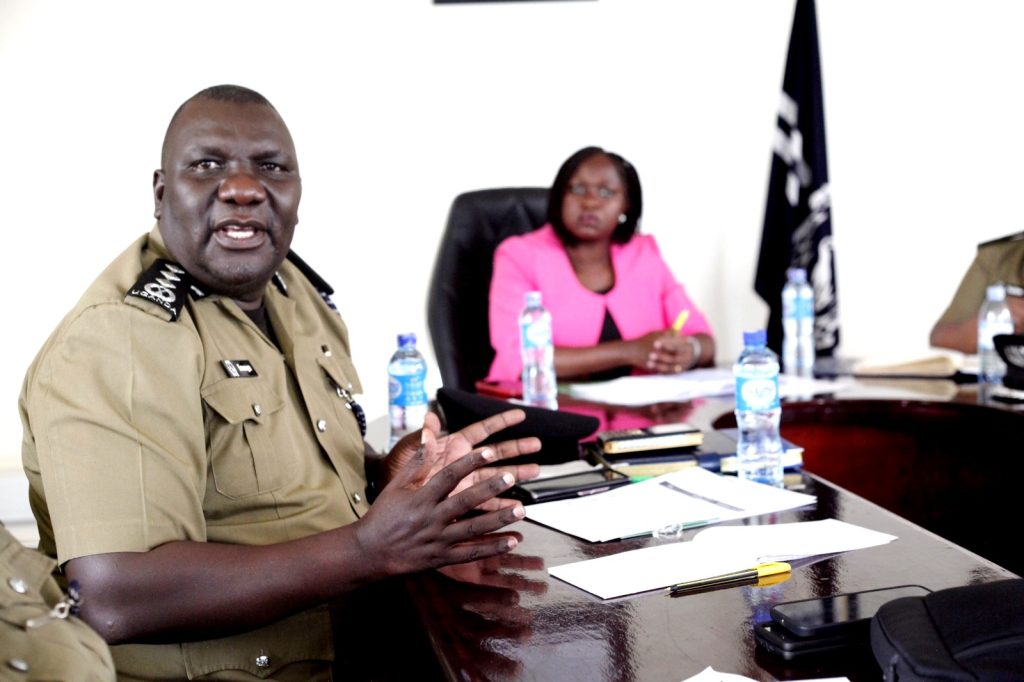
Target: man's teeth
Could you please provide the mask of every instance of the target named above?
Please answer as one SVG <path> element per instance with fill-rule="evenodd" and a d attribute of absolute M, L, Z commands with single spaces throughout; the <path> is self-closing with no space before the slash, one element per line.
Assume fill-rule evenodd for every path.
<path fill-rule="evenodd" d="M 255 233 L 254 228 L 242 227 L 228 227 L 224 229 L 225 234 L 230 238 L 235 239 L 247 239 L 253 237 Z"/>

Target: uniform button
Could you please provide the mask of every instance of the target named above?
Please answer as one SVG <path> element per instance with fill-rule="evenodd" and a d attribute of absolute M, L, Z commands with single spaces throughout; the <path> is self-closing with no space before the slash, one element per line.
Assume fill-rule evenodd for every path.
<path fill-rule="evenodd" d="M 352 496 L 354 502 L 358 504 L 362 502 L 362 496 L 358 493 L 353 493 Z"/>
<path fill-rule="evenodd" d="M 317 421 L 316 426 L 317 430 L 321 432 L 325 432 L 327 428 L 327 423 L 325 419 L 321 419 Z"/>
<path fill-rule="evenodd" d="M 22 659 L 16 658 L 12 658 L 7 661 L 8 667 L 16 671 L 25 673 L 29 672 L 30 668 L 28 662 Z"/>
<path fill-rule="evenodd" d="M 255 660 L 255 664 L 257 668 L 268 668 L 270 665 L 270 660 L 268 656 L 262 654 L 257 656 Z"/>
<path fill-rule="evenodd" d="M 261 415 L 262 413 L 262 409 L 261 405 L 257 404 L 253 404 L 252 407 L 254 413 L 257 417 Z"/>
<path fill-rule="evenodd" d="M 324 355 L 324 356 L 329 357 L 333 354 L 327 345 L 322 345 L 321 348 Z"/>
<path fill-rule="evenodd" d="M 29 590 L 25 581 L 19 578 L 9 578 L 7 582 L 10 587 L 14 591 L 19 594 L 24 594 Z"/>

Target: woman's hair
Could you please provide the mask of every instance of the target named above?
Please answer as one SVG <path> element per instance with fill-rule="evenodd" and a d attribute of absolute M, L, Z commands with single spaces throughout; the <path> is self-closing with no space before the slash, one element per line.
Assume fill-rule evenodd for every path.
<path fill-rule="evenodd" d="M 612 242 L 623 243 L 628 242 L 637 230 L 642 212 L 642 194 L 638 175 L 632 164 L 616 153 L 609 152 L 599 147 L 592 146 L 581 149 L 569 157 L 561 166 L 549 191 L 547 212 L 548 220 L 564 244 L 573 244 L 576 240 L 565 226 L 562 217 L 563 204 L 571 178 L 582 163 L 593 156 L 602 154 L 611 159 L 626 189 L 627 208 L 625 221 L 619 224 L 614 231 L 612 237 Z"/>

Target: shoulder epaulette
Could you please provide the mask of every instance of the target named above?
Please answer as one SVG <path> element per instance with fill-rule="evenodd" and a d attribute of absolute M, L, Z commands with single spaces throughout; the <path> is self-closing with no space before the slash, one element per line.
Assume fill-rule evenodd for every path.
<path fill-rule="evenodd" d="M 329 296 L 333 294 L 334 290 L 326 281 L 292 250 L 287 253 L 287 259 L 297 268 L 302 272 L 302 273 L 318 291 Z"/>
<path fill-rule="evenodd" d="M 161 259 L 156 261 L 142 273 L 138 281 L 127 292 L 125 302 L 145 309 L 150 307 L 137 305 L 138 300 L 151 302 L 170 315 L 169 321 L 177 320 L 188 296 L 198 299 L 204 298 L 206 294 L 196 286 L 194 279 L 179 265 L 167 260 Z"/>
<path fill-rule="evenodd" d="M 291 262 L 307 279 L 313 286 L 329 308 L 337 313 L 339 311 L 330 296 L 335 292 L 333 288 L 315 271 L 302 259 L 293 251 L 290 250 L 287 255 L 287 260 Z"/>
<path fill-rule="evenodd" d="M 1016 241 L 1024 239 L 1024 231 L 983 242 L 978 244 L 979 249 L 989 246 L 1004 243 Z"/>

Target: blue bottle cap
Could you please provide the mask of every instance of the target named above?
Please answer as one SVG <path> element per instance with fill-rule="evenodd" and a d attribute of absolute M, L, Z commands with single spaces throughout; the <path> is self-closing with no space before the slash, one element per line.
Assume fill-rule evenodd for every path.
<path fill-rule="evenodd" d="M 807 273 L 805 269 L 801 268 L 789 268 L 786 272 L 788 281 L 798 284 L 803 284 L 807 282 Z"/>
<path fill-rule="evenodd" d="M 749 346 L 762 347 L 766 345 L 766 330 L 762 329 L 760 329 L 753 331 L 745 331 L 743 334 L 743 341 L 745 346 Z"/>
<path fill-rule="evenodd" d="M 397 339 L 397 343 L 399 348 L 408 346 L 415 347 L 417 339 L 415 333 L 409 332 L 411 333 L 398 334 Z"/>

